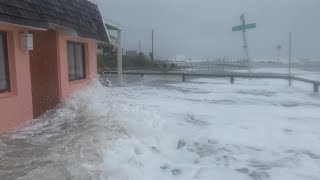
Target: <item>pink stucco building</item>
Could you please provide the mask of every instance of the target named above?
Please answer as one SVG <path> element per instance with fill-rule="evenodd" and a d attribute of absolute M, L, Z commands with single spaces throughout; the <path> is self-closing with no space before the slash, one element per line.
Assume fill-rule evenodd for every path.
<path fill-rule="evenodd" d="M 64 100 L 76 90 L 86 85 L 91 78 L 95 78 L 97 73 L 96 54 L 97 43 L 102 43 L 108 41 L 107 35 L 104 26 L 98 7 L 90 1 L 84 0 L 35 0 L 31 1 L 25 0 L 13 0 L 0 2 L 0 111 L 0 131 L 8 130 L 19 126 L 31 120 L 40 116 L 49 109 L 54 107 L 60 102 Z"/>

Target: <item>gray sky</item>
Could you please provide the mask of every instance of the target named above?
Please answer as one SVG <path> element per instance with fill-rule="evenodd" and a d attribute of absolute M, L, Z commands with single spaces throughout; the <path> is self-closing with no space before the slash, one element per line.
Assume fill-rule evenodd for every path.
<path fill-rule="evenodd" d="M 241 33 L 231 31 L 232 26 L 236 25 L 240 25 L 240 13 L 246 13 L 247 23 L 257 23 L 257 29 L 248 31 L 249 50 L 251 55 L 256 58 L 265 58 L 276 57 L 276 45 L 281 44 L 285 49 L 288 45 L 288 33 L 291 31 L 293 35 L 293 52 L 296 57 L 311 57 L 320 58 L 320 0 L 99 0 L 100 6 L 103 16 L 107 17 L 120 24 L 123 29 L 123 41 L 125 49 L 138 50 L 138 43 L 140 39 L 142 43 L 142 50 L 149 53 L 151 44 L 151 29 L 155 28 L 155 55 L 159 57 L 172 57 L 176 55 L 183 55 L 194 58 L 229 56 L 241 57 L 243 52 Z M 283 56 L 286 56 L 286 50 L 283 50 Z"/>

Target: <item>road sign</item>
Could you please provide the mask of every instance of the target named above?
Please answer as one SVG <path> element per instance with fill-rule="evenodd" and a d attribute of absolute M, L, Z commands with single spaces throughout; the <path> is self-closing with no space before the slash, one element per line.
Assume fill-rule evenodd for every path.
<path fill-rule="evenodd" d="M 244 59 L 248 61 L 249 63 L 248 68 L 249 72 L 251 71 L 250 68 L 250 59 L 248 49 L 248 45 L 246 35 L 246 31 L 247 29 L 251 29 L 256 28 L 256 23 L 250 24 L 246 24 L 245 16 L 243 13 L 240 17 L 240 18 L 242 25 L 240 26 L 236 26 L 232 28 L 232 30 L 233 32 L 238 31 L 242 31 L 243 41 L 244 55 Z"/>
<path fill-rule="evenodd" d="M 248 29 L 252 29 L 256 28 L 256 23 L 252 23 L 254 24 L 246 24 L 243 26 L 244 25 L 240 26 L 236 26 L 232 28 L 232 31 L 242 31 Z"/>

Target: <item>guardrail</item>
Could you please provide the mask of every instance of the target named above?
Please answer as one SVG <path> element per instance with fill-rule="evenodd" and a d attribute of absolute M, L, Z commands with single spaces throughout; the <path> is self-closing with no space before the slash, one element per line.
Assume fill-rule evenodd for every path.
<path fill-rule="evenodd" d="M 150 72 L 123 72 L 124 75 L 140 75 L 141 77 L 142 78 L 147 75 L 171 76 L 181 76 L 182 83 L 186 81 L 186 77 L 207 77 L 226 78 L 230 78 L 230 83 L 234 84 L 236 78 L 258 79 L 279 79 L 288 80 L 290 84 L 293 80 L 311 84 L 314 86 L 314 91 L 315 93 L 319 93 L 319 91 L 320 81 L 311 80 L 307 79 L 283 74 L 269 73 L 237 73 L 231 72 L 211 73 L 174 73 Z M 100 74 L 117 74 L 117 72 L 115 71 L 103 71 L 105 72 L 100 72 Z"/>
<path fill-rule="evenodd" d="M 318 81 L 311 80 L 303 78 L 297 77 L 289 77 L 289 79 L 290 79 L 302 82 L 309 83 L 313 84 L 314 88 L 314 92 L 317 93 L 319 93 L 319 90 L 320 82 Z"/>

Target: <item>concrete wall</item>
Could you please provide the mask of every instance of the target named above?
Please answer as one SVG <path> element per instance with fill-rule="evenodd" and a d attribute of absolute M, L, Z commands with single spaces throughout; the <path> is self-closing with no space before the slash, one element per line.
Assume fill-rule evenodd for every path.
<path fill-rule="evenodd" d="M 19 45 L 19 31 L 20 29 L 2 24 L 0 24 L 0 30 L 8 32 L 8 51 L 10 71 L 11 87 L 11 92 L 5 93 L 0 93 L 0 131 L 13 128 L 18 126 L 32 119 L 33 115 L 32 101 L 31 84 L 30 73 L 29 56 L 29 52 L 20 50 Z"/>

